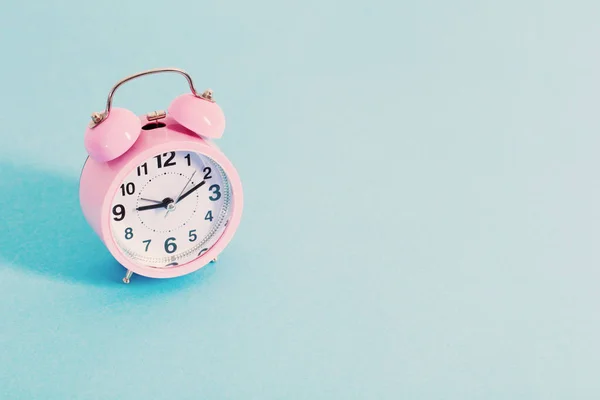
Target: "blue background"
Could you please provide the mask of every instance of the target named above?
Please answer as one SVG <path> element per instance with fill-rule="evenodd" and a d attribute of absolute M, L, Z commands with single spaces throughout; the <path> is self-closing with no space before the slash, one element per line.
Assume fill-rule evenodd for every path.
<path fill-rule="evenodd" d="M 385 1 L 363 2 L 244 0 L 192 1 L 87 1 L 9 2 L 1 6 L 0 39 L 0 399 L 598 399 L 600 395 L 599 231 L 600 59 L 598 52 L 600 3 L 596 1 Z M 190 71 L 199 89 L 211 87 L 229 122 L 220 146 L 237 167 L 244 183 L 246 206 L 240 230 L 217 263 L 185 278 L 158 281 L 136 276 L 130 285 L 121 284 L 123 272 L 83 220 L 78 203 L 78 177 L 86 156 L 82 137 L 91 112 L 103 110 L 108 91 L 119 79 L 144 69 L 175 66 Z M 189 90 L 181 76 L 166 74 L 136 80 L 120 88 L 114 102 L 139 114 L 166 107 L 172 98 Z"/>

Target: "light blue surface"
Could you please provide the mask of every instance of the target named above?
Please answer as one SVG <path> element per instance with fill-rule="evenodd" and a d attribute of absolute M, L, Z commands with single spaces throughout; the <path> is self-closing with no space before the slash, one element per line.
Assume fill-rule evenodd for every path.
<path fill-rule="evenodd" d="M 600 398 L 600 290 L 599 236 L 600 58 L 598 51 L 600 3 L 596 1 L 461 1 L 296 2 L 235 0 L 207 2 L 105 1 L 7 2 L 0 9 L 0 222 L 0 399 L 9 399 L 564 399 Z M 220 146 L 236 166 L 244 182 L 246 206 L 240 230 L 218 263 L 188 277 L 163 282 L 136 277 L 130 286 L 120 283 L 123 272 L 85 223 L 77 201 L 78 177 L 85 158 L 82 135 L 91 113 L 103 109 L 108 91 L 116 81 L 136 71 L 170 65 L 190 71 L 200 89 L 213 88 L 229 122 Z M 118 91 L 114 104 L 142 113 L 166 107 L 173 97 L 188 90 L 178 75 L 162 75 L 131 82 Z"/>

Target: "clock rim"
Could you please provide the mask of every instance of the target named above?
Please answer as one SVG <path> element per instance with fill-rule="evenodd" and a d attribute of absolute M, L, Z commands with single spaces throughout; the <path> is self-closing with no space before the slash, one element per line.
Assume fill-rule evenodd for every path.
<path fill-rule="evenodd" d="M 106 192 L 102 207 L 101 220 L 101 238 L 111 254 L 117 261 L 127 269 L 136 274 L 152 278 L 171 278 L 186 275 L 196 271 L 207 265 L 221 253 L 231 241 L 240 223 L 243 206 L 243 195 L 241 181 L 237 171 L 231 162 L 218 148 L 214 143 L 209 143 L 191 137 L 190 140 L 170 141 L 154 144 L 139 150 L 136 154 L 132 155 L 119 167 L 119 171 L 113 178 Z M 169 268 L 162 269 L 151 266 L 139 265 L 128 258 L 121 250 L 115 241 L 110 228 L 111 208 L 112 201 L 124 179 L 142 162 L 153 157 L 157 154 L 169 151 L 192 151 L 211 158 L 220 165 L 229 181 L 231 190 L 230 219 L 222 234 L 209 251 L 197 258 L 184 264 Z"/>

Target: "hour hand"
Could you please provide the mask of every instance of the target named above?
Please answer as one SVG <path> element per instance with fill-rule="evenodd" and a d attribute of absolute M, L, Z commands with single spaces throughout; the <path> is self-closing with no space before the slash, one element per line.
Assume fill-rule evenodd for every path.
<path fill-rule="evenodd" d="M 177 203 L 184 199 L 184 198 L 188 196 L 194 192 L 199 188 L 205 184 L 206 183 L 203 179 L 203 181 L 193 187 L 185 193 L 178 198 Z"/>

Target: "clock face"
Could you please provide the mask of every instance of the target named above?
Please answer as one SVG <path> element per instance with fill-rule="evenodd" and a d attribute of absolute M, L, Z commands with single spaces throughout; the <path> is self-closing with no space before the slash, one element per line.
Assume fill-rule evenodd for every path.
<path fill-rule="evenodd" d="M 160 154 L 146 160 L 132 170 L 117 190 L 111 205 L 110 225 L 113 238 L 123 254 L 136 264 L 160 268 L 171 268 L 191 261 L 199 257 L 213 246 L 223 233 L 231 214 L 231 190 L 229 181 L 221 166 L 208 156 L 190 151 L 173 151 Z"/>

